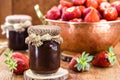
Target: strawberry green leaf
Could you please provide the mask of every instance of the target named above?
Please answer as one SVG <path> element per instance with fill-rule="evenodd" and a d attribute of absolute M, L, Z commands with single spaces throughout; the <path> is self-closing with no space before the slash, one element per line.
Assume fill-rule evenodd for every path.
<path fill-rule="evenodd" d="M 86 66 L 86 70 L 89 70 L 90 68 L 90 64 L 87 63 Z"/>
<path fill-rule="evenodd" d="M 109 53 L 114 53 L 114 50 L 112 46 L 108 48 L 110 49 L 109 50 L 108 49 Z"/>
<path fill-rule="evenodd" d="M 110 62 L 111 66 L 112 65 L 116 62 L 116 54 L 115 56 L 113 47 L 110 47 L 109 50 L 107 57 L 109 62 Z"/>
<path fill-rule="evenodd" d="M 82 67 L 81 64 L 77 64 L 73 67 L 77 67 L 77 70 L 80 71 L 81 71 Z"/>
<path fill-rule="evenodd" d="M 77 63 L 74 67 L 76 67 L 78 71 L 84 71 L 89 70 L 90 66 L 89 62 L 92 61 L 93 57 L 94 56 L 90 56 L 89 53 L 83 52 L 81 57 L 79 57 L 75 59 Z"/>
<path fill-rule="evenodd" d="M 17 64 L 14 60 L 14 58 L 12 58 L 12 52 L 9 48 L 5 53 L 6 58 L 4 62 L 7 64 L 11 72 L 13 72 L 13 70 L 15 70 L 17 66 Z"/>

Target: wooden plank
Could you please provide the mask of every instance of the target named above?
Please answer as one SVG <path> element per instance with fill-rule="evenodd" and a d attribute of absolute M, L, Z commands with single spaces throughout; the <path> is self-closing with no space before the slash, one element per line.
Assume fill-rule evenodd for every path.
<path fill-rule="evenodd" d="M 11 0 L 0 0 L 0 25 L 4 23 L 5 19 L 6 16 L 11 14 L 12 12 L 12 5 Z M 1 32 L 2 34 L 1 29 L 0 27 L 0 38 L 5 38 L 5 35 L 2 35 Z"/>
<path fill-rule="evenodd" d="M 53 5 L 57 5 L 59 2 L 59 0 L 51 0 L 53 1 L 49 0 L 12 0 L 13 2 L 13 14 L 27 14 L 31 16 L 32 16 L 33 20 L 33 24 L 40 24 L 40 21 L 37 16 L 34 10 L 34 6 L 37 4 L 39 4 L 41 12 L 42 11 L 45 15 L 49 8 L 50 9 Z"/>
<path fill-rule="evenodd" d="M 91 71 L 86 72 L 78 73 L 68 69 L 68 68 L 68 64 L 66 62 L 62 62 L 62 67 L 67 69 L 69 70 L 69 79 L 67 80 L 120 80 L 120 66 L 118 62 L 118 60 L 115 65 L 111 67 L 107 68 L 102 68 L 94 67 L 92 66 L 90 70 Z"/>
<path fill-rule="evenodd" d="M 120 55 L 120 51 L 119 53 L 120 49 L 120 43 L 118 43 L 114 49 L 116 54 L 118 58 L 117 57 L 117 62 L 111 67 L 106 68 L 102 68 L 91 66 L 90 71 L 86 72 L 78 73 L 80 72 L 75 72 L 69 69 L 68 66 L 68 62 L 61 61 L 61 67 L 68 70 L 69 72 L 69 78 L 66 80 L 120 80 L 120 63 L 119 65 L 120 59 L 119 60 Z M 21 75 L 22 76 L 14 75 L 14 80 L 23 80 L 23 76 Z M 3 57 L 2 60 L 0 55 L 0 57 L 0 62 L 1 60 L 0 64 L 0 68 L 4 65 L 2 64 L 4 59 Z M 9 76 L 8 74 L 7 76 Z"/>

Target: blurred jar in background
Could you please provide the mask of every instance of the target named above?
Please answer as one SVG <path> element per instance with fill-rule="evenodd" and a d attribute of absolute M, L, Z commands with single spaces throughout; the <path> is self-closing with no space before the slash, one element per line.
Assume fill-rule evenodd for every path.
<path fill-rule="evenodd" d="M 12 50 L 24 50 L 28 49 L 27 43 L 26 45 L 25 43 L 25 39 L 28 35 L 27 31 L 28 27 L 32 25 L 32 21 L 31 23 L 32 19 L 31 16 L 25 15 L 10 15 L 5 18 L 5 22 L 4 25 L 1 26 L 2 32 L 2 34 L 6 34 L 6 36 L 8 39 L 8 47 Z"/>

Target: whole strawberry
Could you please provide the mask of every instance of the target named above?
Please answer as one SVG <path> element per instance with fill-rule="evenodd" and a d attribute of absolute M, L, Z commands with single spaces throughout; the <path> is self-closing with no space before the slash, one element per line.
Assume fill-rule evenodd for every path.
<path fill-rule="evenodd" d="M 47 12 L 46 17 L 46 18 L 50 19 L 55 20 L 59 19 L 61 15 L 60 9 L 56 6 L 54 6 Z"/>
<path fill-rule="evenodd" d="M 114 64 L 116 60 L 116 57 L 113 50 L 113 47 L 110 47 L 108 51 L 103 51 L 97 54 L 94 58 L 92 62 L 93 65 L 95 66 L 102 67 L 106 67 L 110 66 Z"/>
<path fill-rule="evenodd" d="M 62 18 L 63 21 L 67 21 L 71 20 L 75 18 L 80 18 L 81 16 L 81 11 L 79 7 L 77 7 L 73 6 L 75 7 L 65 8 L 63 9 L 61 18 Z"/>
<path fill-rule="evenodd" d="M 70 62 L 69 64 L 69 68 L 75 71 L 81 72 L 79 71 L 85 71 L 89 70 L 90 66 L 89 62 L 91 62 L 93 58 L 93 56 L 89 56 L 89 54 L 84 52 L 83 51 L 82 56 L 78 55 L 74 56 Z"/>
<path fill-rule="evenodd" d="M 115 7 L 118 13 L 118 14 L 120 18 L 120 1 L 115 1 L 110 4 L 114 7 Z"/>
<path fill-rule="evenodd" d="M 18 58 L 14 58 L 14 60 L 16 63 L 17 64 L 16 69 L 15 68 L 13 72 L 16 74 L 23 74 L 24 71 L 28 69 L 28 66 L 23 59 Z"/>
<path fill-rule="evenodd" d="M 105 19 L 109 21 L 114 20 L 116 20 L 118 16 L 118 13 L 116 9 L 117 8 L 111 7 L 109 8 L 108 8 L 104 11 L 103 15 Z"/>
<path fill-rule="evenodd" d="M 26 55 L 19 52 L 14 52 L 14 53 L 12 51 L 9 50 L 5 53 L 6 59 L 5 62 L 8 66 L 11 72 L 12 71 L 13 73 L 15 73 L 15 74 L 23 74 L 23 72 L 29 68 L 29 58 Z M 13 54 L 12 54 L 13 53 Z"/>
<path fill-rule="evenodd" d="M 100 15 L 99 15 L 97 10 L 96 9 L 91 7 L 90 11 L 88 11 L 88 15 L 87 13 L 84 19 L 84 22 L 99 22 L 100 20 Z"/>
<path fill-rule="evenodd" d="M 93 7 L 97 9 L 98 7 L 99 6 L 97 1 L 95 0 L 86 0 L 86 6 L 89 7 Z"/>
<path fill-rule="evenodd" d="M 13 52 L 12 55 L 13 58 L 16 59 L 14 58 L 19 58 L 23 60 L 24 60 L 24 62 L 28 65 L 26 65 L 28 69 L 29 67 L 29 57 L 26 55 L 20 52 Z"/>

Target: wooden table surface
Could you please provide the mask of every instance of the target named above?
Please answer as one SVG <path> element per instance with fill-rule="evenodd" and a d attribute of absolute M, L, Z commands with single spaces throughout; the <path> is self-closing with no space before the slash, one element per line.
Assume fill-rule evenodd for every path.
<path fill-rule="evenodd" d="M 120 80 L 120 42 L 115 46 L 114 50 L 116 54 L 117 58 L 117 62 L 112 67 L 106 68 L 100 68 L 92 66 L 91 65 L 90 71 L 86 72 L 82 72 L 82 73 L 75 72 L 69 69 L 68 66 L 68 62 L 65 62 L 61 60 L 61 67 L 68 70 L 69 72 L 69 78 L 66 80 Z M 23 77 L 23 75 L 14 75 L 14 80 L 24 80 Z M 0 40 L 0 42 L 5 43 L 3 41 L 5 40 Z M 1 54 L 2 52 L 2 48 L 0 47 L 1 52 L 0 50 Z M 0 46 L 3 46 L 3 44 L 0 44 Z M 2 63 L 0 63 L 0 66 L 2 66 Z"/>

